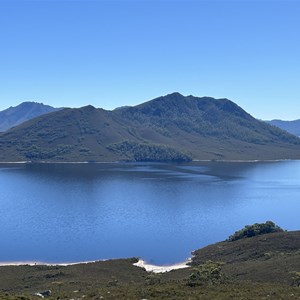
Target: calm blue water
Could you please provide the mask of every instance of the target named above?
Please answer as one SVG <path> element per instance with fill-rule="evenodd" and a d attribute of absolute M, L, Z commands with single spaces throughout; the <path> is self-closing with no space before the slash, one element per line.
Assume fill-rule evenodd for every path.
<path fill-rule="evenodd" d="M 1 210 L 0 227 L 0 261 L 76 262 L 111 258 L 139 256 L 151 263 L 165 264 L 183 261 L 190 256 L 191 251 L 214 242 L 226 239 L 230 234 L 248 224 L 271 220 L 287 230 L 300 230 L 300 161 L 286 161 L 284 162 L 252 163 L 196 163 L 185 165 L 155 164 L 50 164 L 0 165 L 0 206 Z"/>

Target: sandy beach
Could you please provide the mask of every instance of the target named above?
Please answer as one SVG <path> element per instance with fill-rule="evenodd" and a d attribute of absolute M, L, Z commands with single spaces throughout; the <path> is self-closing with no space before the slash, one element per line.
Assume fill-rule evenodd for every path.
<path fill-rule="evenodd" d="M 189 260 L 188 260 L 184 262 L 171 265 L 161 265 L 163 266 L 149 264 L 145 262 L 146 261 L 140 259 L 138 262 L 133 264 L 133 265 L 144 268 L 147 272 L 162 273 L 168 272 L 174 270 L 186 268 L 191 267 L 187 264 L 191 261 Z"/>

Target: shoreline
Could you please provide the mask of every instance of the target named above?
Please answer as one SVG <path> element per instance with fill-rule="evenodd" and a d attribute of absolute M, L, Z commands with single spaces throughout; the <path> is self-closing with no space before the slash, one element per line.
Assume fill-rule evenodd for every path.
<path fill-rule="evenodd" d="M 147 272 L 160 273 L 170 272 L 171 271 L 190 267 L 191 266 L 187 264 L 191 262 L 191 258 L 190 257 L 189 259 L 183 262 L 167 265 L 155 265 L 147 263 L 146 261 L 142 259 L 138 259 L 138 261 L 134 263 L 132 264 L 137 267 L 144 268 Z M 112 260 L 117 260 L 115 259 L 102 259 L 104 260 L 87 261 L 79 262 L 51 263 L 35 261 L 27 261 L 5 262 L 0 262 L 0 267 L 19 266 L 68 266 L 84 264 L 90 264 L 107 261 Z M 120 258 L 125 260 L 127 258 Z"/>
<path fill-rule="evenodd" d="M 69 161 L 71 162 L 65 161 L 32 161 L 0 161 L 0 164 L 119 164 L 146 163 L 153 163 L 172 164 L 176 163 L 176 162 L 150 161 L 152 162 L 146 161 L 97 161 L 93 162 L 87 161 Z M 188 163 L 199 162 L 216 162 L 249 163 L 270 162 L 296 161 L 300 161 L 300 159 L 278 159 L 260 160 L 256 159 L 240 160 L 241 159 L 234 160 L 230 159 L 218 160 L 213 159 L 211 160 L 203 160 L 195 159 Z"/>
<path fill-rule="evenodd" d="M 99 262 L 106 261 L 108 260 L 96 260 L 94 261 L 90 261 L 66 263 L 51 263 L 35 261 L 24 261 L 6 262 L 0 262 L 0 267 L 7 266 L 67 266 L 81 264 L 86 264 Z"/>
<path fill-rule="evenodd" d="M 140 260 L 132 265 L 143 268 L 148 272 L 159 273 L 164 273 L 169 272 L 173 270 L 176 270 L 186 268 L 190 268 L 191 266 L 187 264 L 191 262 L 191 258 L 190 257 L 187 261 L 179 263 L 177 263 L 169 265 L 155 265 L 147 263 L 145 260 L 139 259 Z"/>
<path fill-rule="evenodd" d="M 143 268 L 148 272 L 161 273 L 163 273 L 178 269 L 186 268 L 191 267 L 187 264 L 191 261 L 191 257 L 189 259 L 183 262 L 173 264 L 169 265 L 155 265 L 147 263 L 144 259 L 140 259 L 135 263 L 133 263 L 133 265 L 138 267 Z M 107 261 L 112 260 L 118 260 L 116 259 L 105 259 L 101 260 L 88 261 L 76 262 L 54 263 L 41 262 L 37 261 L 26 261 L 4 262 L 0 262 L 0 267 L 11 266 L 67 266 L 83 264 L 89 264 Z M 123 259 L 129 259 L 127 258 L 120 258 Z"/>

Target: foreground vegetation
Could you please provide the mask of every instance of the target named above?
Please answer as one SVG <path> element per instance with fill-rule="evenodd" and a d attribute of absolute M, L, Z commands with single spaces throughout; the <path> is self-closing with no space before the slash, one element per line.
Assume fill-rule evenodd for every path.
<path fill-rule="evenodd" d="M 156 274 L 147 272 L 143 269 L 133 265 L 137 258 L 104 261 L 93 263 L 64 266 L 29 265 L 19 266 L 0 266 L 0 299 L 41 299 L 34 293 L 51 290 L 51 295 L 46 299 L 300 299 L 300 231 L 288 232 L 280 231 L 234 240 L 229 240 L 208 246 L 195 252 L 189 268 L 177 270 L 162 274 Z"/>

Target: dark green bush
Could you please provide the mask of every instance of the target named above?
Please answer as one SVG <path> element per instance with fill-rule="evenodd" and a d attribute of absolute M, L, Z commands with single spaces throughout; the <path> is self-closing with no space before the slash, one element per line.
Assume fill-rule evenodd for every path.
<path fill-rule="evenodd" d="M 230 241 L 233 241 L 241 239 L 255 236 L 265 234 L 277 232 L 283 232 L 284 230 L 271 221 L 267 221 L 266 223 L 256 223 L 252 225 L 247 225 L 242 229 L 238 231 L 237 231 L 227 239 Z"/>
<path fill-rule="evenodd" d="M 187 284 L 188 285 L 192 287 L 200 285 L 204 285 L 207 284 L 212 285 L 216 284 L 223 283 L 225 277 L 221 269 L 223 263 L 210 261 L 205 262 L 207 263 L 202 264 L 198 267 L 193 269 L 192 273 L 189 277 Z"/>

